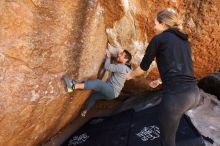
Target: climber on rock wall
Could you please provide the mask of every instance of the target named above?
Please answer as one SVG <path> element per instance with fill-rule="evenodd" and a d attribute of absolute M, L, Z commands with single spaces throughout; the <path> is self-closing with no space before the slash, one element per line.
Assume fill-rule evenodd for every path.
<path fill-rule="evenodd" d="M 64 76 L 64 80 L 67 86 L 67 92 L 70 93 L 77 89 L 90 89 L 94 91 L 87 101 L 85 109 L 81 112 L 81 116 L 84 117 L 89 109 L 94 105 L 95 101 L 101 99 L 110 100 L 114 99 L 118 97 L 123 87 L 126 80 L 126 74 L 130 72 L 131 72 L 131 65 L 129 64 L 132 58 L 132 56 L 127 50 L 123 50 L 123 51 L 118 53 L 117 58 L 117 63 L 115 64 L 111 64 L 111 54 L 107 49 L 106 54 L 106 60 L 104 66 L 105 69 L 111 72 L 111 75 L 106 82 L 103 81 L 98 79 L 94 80 L 85 81 L 84 83 L 78 83 L 66 76 Z"/>
<path fill-rule="evenodd" d="M 180 120 L 182 116 L 185 112 L 193 107 L 198 103 L 199 99 L 199 90 L 194 74 L 193 65 L 191 55 L 191 47 L 188 41 L 188 36 L 182 32 L 182 20 L 177 12 L 173 9 L 166 9 L 159 12 L 156 17 L 155 22 L 155 28 L 158 34 L 152 38 L 146 50 L 145 54 L 139 67 L 138 67 L 132 72 L 127 74 L 127 78 L 128 80 L 142 74 L 149 69 L 149 67 L 155 57 L 163 84 L 163 95 L 162 100 L 160 106 L 160 112 L 159 116 L 160 124 L 161 140 L 162 146 L 175 146 L 176 133 Z M 162 82 L 157 82 L 156 86 Z"/>

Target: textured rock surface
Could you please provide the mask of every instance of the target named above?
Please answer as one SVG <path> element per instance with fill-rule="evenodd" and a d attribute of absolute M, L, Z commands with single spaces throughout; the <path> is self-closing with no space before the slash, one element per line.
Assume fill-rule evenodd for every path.
<path fill-rule="evenodd" d="M 97 1 L 65 0 L 51 1 L 53 0 L 36 0 L 32 1 L 0 1 L 0 16 L 1 20 L 0 25 L 1 30 L 0 35 L 0 89 L 0 145 L 13 145 L 20 146 L 37 145 L 60 130 L 68 121 L 77 116 L 80 108 L 90 92 L 77 92 L 72 95 L 65 94 L 63 83 L 61 79 L 62 75 L 67 74 L 78 79 L 91 78 L 95 78 L 102 62 L 104 55 L 104 49 L 106 45 L 105 27 L 101 9 Z"/>
<path fill-rule="evenodd" d="M 209 73 L 219 70 L 220 65 L 219 28 L 220 15 L 218 9 L 220 6 L 219 0 L 208 0 L 204 1 L 196 0 L 186 0 L 184 1 L 170 0 L 157 1 L 151 0 L 59 0 L 55 1 L 51 0 L 1 0 L 0 5 L 0 108 L 0 145 L 37 145 L 45 141 L 59 131 L 64 125 L 77 116 L 81 106 L 89 95 L 89 91 L 78 91 L 70 95 L 65 94 L 63 83 L 61 79 L 64 73 L 80 80 L 90 78 L 96 78 L 104 56 L 104 50 L 107 46 L 107 40 L 113 48 L 124 48 L 130 50 L 134 56 L 134 62 L 139 63 L 149 41 L 154 34 L 154 18 L 157 11 L 165 7 L 172 7 L 176 8 L 184 15 L 186 23 L 185 27 L 191 38 L 196 74 L 198 78 L 202 77 Z M 147 80 L 157 79 L 158 75 L 154 64 Z"/>

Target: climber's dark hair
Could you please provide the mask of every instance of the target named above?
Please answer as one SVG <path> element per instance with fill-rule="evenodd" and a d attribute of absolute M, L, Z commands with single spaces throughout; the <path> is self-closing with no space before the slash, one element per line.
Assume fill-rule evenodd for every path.
<path fill-rule="evenodd" d="M 130 62 L 132 58 L 132 56 L 130 52 L 126 50 L 122 51 L 125 53 L 125 58 L 129 60 L 125 63 L 130 63 Z"/>

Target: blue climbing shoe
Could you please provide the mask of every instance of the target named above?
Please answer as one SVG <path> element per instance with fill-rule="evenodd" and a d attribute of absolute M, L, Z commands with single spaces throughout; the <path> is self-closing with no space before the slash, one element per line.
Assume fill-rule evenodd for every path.
<path fill-rule="evenodd" d="M 64 75 L 64 80 L 67 87 L 66 89 L 68 93 L 69 93 L 73 92 L 74 88 L 76 82 L 75 81 L 70 79 L 69 77 L 65 76 Z"/>

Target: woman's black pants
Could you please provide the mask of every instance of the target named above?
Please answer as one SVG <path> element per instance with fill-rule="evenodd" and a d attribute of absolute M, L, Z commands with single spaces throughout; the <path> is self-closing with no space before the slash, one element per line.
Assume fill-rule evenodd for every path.
<path fill-rule="evenodd" d="M 175 83 L 170 86 L 165 86 L 163 94 L 162 101 L 160 105 L 160 111 L 159 118 L 160 122 L 161 140 L 162 146 L 176 146 L 175 142 L 176 136 L 176 132 L 178 128 L 180 120 L 182 116 L 186 111 L 195 106 L 198 104 L 200 96 L 199 95 L 199 89 L 196 84 L 193 83 L 189 84 L 190 83 L 184 84 Z"/>

